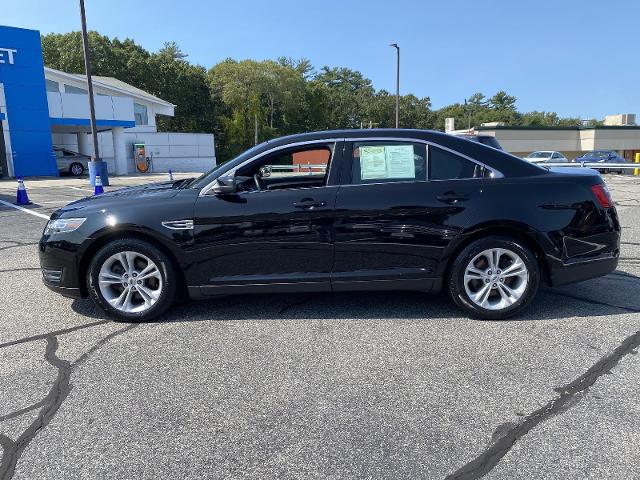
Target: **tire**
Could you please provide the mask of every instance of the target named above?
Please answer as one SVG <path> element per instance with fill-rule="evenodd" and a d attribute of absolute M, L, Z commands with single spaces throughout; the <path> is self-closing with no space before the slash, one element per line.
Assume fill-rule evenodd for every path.
<path fill-rule="evenodd" d="M 465 247 L 454 260 L 446 284 L 449 295 L 455 304 L 471 317 L 489 320 L 500 320 L 512 317 L 527 307 L 535 297 L 539 284 L 540 270 L 536 258 L 528 248 L 513 238 L 501 236 L 490 236 L 476 240 Z M 498 256 L 498 269 L 491 270 L 490 255 Z M 519 268 L 518 259 L 523 266 Z M 498 253 L 486 254 L 493 251 Z"/>
<path fill-rule="evenodd" d="M 173 304 L 176 294 L 176 277 L 173 265 L 167 255 L 150 243 L 137 239 L 125 238 L 112 241 L 103 247 L 95 254 L 87 272 L 88 292 L 93 301 L 111 317 L 120 320 L 132 322 L 148 321 L 161 315 Z"/>
<path fill-rule="evenodd" d="M 69 173 L 72 175 L 77 176 L 81 176 L 84 172 L 84 166 L 79 163 L 75 162 L 70 165 L 69 169 Z"/>

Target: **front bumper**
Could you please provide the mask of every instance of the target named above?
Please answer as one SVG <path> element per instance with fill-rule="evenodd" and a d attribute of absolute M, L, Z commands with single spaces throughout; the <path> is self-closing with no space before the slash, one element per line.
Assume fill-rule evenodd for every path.
<path fill-rule="evenodd" d="M 65 297 L 75 299 L 80 299 L 85 298 L 81 291 L 80 287 L 65 287 L 58 285 L 53 284 L 48 282 L 43 278 L 43 282 L 46 287 L 55 292 Z"/>
<path fill-rule="evenodd" d="M 66 297 L 78 299 L 86 297 L 79 279 L 79 258 L 77 254 L 77 250 L 68 242 L 60 241 L 52 241 L 44 235 L 39 244 L 39 254 L 40 264 L 43 274 L 42 278 L 44 285 L 53 291 Z"/>
<path fill-rule="evenodd" d="M 550 281 L 552 286 L 564 285 L 606 275 L 616 269 L 618 264 L 618 255 L 609 254 L 600 257 L 587 260 L 576 261 L 569 263 L 557 263 L 550 268 Z"/>

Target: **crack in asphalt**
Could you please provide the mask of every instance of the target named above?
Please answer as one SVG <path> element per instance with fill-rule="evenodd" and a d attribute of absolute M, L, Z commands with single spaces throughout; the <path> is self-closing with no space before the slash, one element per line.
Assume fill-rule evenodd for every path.
<path fill-rule="evenodd" d="M 58 335 L 64 334 L 110 322 L 105 320 L 79 326 L 25 338 L 1 344 L 0 348 L 32 341 L 45 339 L 47 343 L 45 353 L 45 360 L 57 370 L 57 376 L 49 392 L 43 400 L 30 406 L 11 413 L 0 418 L 1 421 L 16 417 L 41 407 L 37 417 L 20 435 L 17 439 L 13 440 L 6 435 L 0 433 L 0 446 L 3 452 L 0 467 L 0 480 L 10 480 L 14 475 L 17 463 L 25 449 L 41 430 L 47 426 L 55 415 L 72 389 L 72 385 L 70 381 L 73 369 L 86 361 L 89 357 L 110 340 L 137 327 L 139 325 L 130 325 L 107 335 L 98 341 L 88 350 L 72 363 L 57 356 L 57 352 L 59 345 Z"/>
<path fill-rule="evenodd" d="M 21 247 L 38 245 L 40 243 L 38 242 L 31 242 L 27 243 L 23 242 L 19 242 L 12 240 L 0 240 L 1 241 L 9 243 L 13 243 L 16 245 L 11 245 L 3 247 L 0 247 L 0 251 L 6 250 L 8 249 Z"/>
<path fill-rule="evenodd" d="M 29 406 L 11 413 L 0 417 L 0 422 L 14 418 L 15 418 L 23 414 L 33 410 L 42 406 L 46 403 L 45 400 L 42 400 Z"/>
<path fill-rule="evenodd" d="M 41 267 L 20 267 L 22 268 L 8 269 L 4 269 L 0 270 L 0 273 L 6 273 L 22 271 L 26 271 L 41 270 Z"/>
<path fill-rule="evenodd" d="M 14 475 L 17 462 L 25 449 L 41 429 L 47 426 L 70 391 L 70 382 L 71 366 L 70 362 L 59 358 L 56 354 L 59 345 L 57 337 L 51 335 L 46 338 L 47 343 L 45 358 L 50 365 L 57 369 L 58 373 L 53 385 L 44 400 L 44 404 L 37 417 L 15 441 L 4 435 L 2 446 L 3 450 L 2 463 L 0 463 L 0 480 L 10 480 Z"/>
<path fill-rule="evenodd" d="M 542 292 L 557 296 L 561 296 L 570 298 L 594 305 L 607 306 L 623 310 L 634 313 L 640 313 L 640 308 L 638 308 L 604 302 L 599 301 L 564 292 L 559 292 L 547 289 L 543 289 Z"/>
<path fill-rule="evenodd" d="M 518 422 L 500 425 L 494 432 L 490 446 L 482 453 L 453 473 L 447 476 L 445 480 L 467 480 L 478 479 L 490 472 L 511 449 L 516 442 L 540 424 L 552 418 L 565 412 L 584 398 L 590 388 L 602 375 L 611 374 L 622 358 L 630 354 L 635 355 L 640 344 L 640 330 L 624 339 L 621 344 L 610 353 L 602 357 L 583 374 L 568 384 L 554 389 L 559 395 Z M 569 294 L 545 290 L 545 292 L 603 306 L 609 306 L 637 313 L 640 309 L 601 302 Z"/>
<path fill-rule="evenodd" d="M 111 320 L 101 320 L 92 322 L 69 328 L 56 330 L 48 333 L 35 335 L 7 342 L 0 345 L 0 349 L 32 341 L 45 339 L 50 336 L 57 336 L 100 325 L 111 323 Z"/>

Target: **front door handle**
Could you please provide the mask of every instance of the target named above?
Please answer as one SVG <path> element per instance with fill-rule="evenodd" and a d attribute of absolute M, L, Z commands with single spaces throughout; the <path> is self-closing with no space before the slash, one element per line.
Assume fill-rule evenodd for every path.
<path fill-rule="evenodd" d="M 311 198 L 305 198 L 301 200 L 293 203 L 293 206 L 297 208 L 304 209 L 312 209 L 326 206 L 326 202 L 322 201 L 318 202 Z"/>
<path fill-rule="evenodd" d="M 449 203 L 456 203 L 460 201 L 465 201 L 469 200 L 468 195 L 460 194 L 452 191 L 448 191 L 443 194 L 436 197 L 438 201 Z"/>

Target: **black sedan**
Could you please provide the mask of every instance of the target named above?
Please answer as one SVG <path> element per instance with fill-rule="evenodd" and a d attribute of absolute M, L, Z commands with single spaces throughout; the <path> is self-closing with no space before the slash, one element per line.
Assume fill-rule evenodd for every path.
<path fill-rule="evenodd" d="M 577 172 L 572 169 L 544 169 L 502 151 L 439 132 L 414 130 L 352 130 L 319 132 L 285 137 L 260 144 L 198 178 L 127 188 L 74 202 L 53 213 L 38 247 L 45 285 L 67 297 L 90 297 L 112 317 L 132 321 L 155 318 L 165 312 L 178 297 L 197 299 L 229 294 L 371 290 L 413 290 L 432 293 L 443 289 L 467 315 L 489 319 L 502 319 L 515 315 L 531 303 L 541 282 L 553 286 L 604 275 L 616 268 L 619 254 L 620 227 L 614 205 L 600 176 L 594 171 Z"/>

